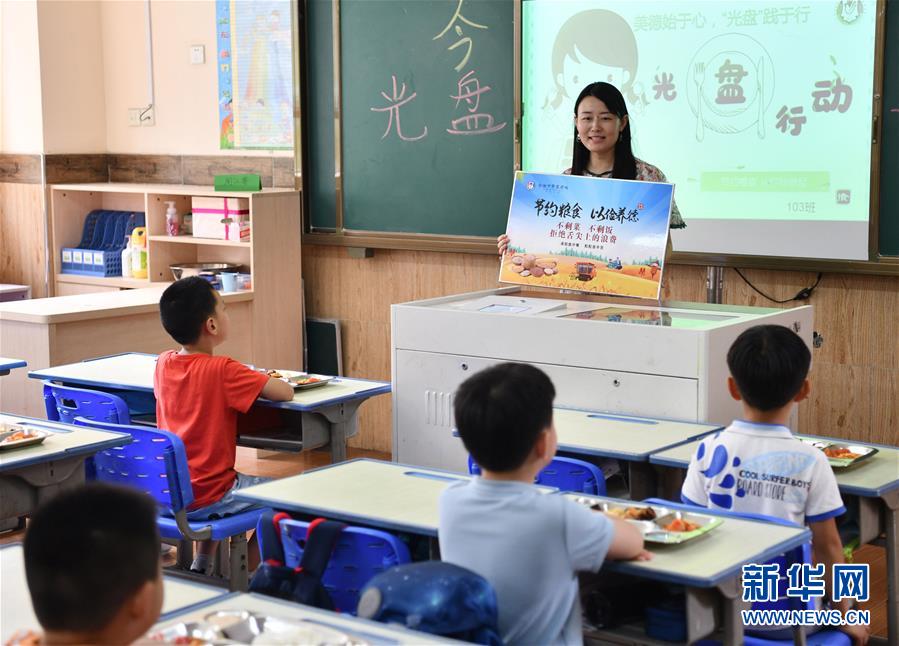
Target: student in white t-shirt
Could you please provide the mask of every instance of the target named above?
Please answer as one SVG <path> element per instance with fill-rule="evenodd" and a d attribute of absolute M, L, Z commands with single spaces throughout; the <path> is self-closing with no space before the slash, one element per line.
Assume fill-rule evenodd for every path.
<path fill-rule="evenodd" d="M 843 562 L 843 551 L 835 520 L 846 511 L 839 493 L 837 483 L 826 456 L 817 448 L 794 437 L 787 425 L 793 405 L 809 397 L 810 385 L 807 377 L 812 357 L 804 342 L 790 329 L 775 324 L 748 328 L 735 341 L 726 355 L 729 369 L 728 387 L 732 397 L 742 402 L 743 416 L 724 430 L 702 441 L 691 460 L 681 494 L 685 503 L 717 509 L 774 516 L 809 526 L 812 532 L 812 545 L 815 562 L 826 564 L 827 594 L 831 595 L 832 565 Z M 868 641 L 867 627 L 843 627 L 857 645 Z M 836 605 L 844 614 L 848 608 L 848 599 Z"/>
<path fill-rule="evenodd" d="M 531 365 L 507 363 L 483 370 L 462 383 L 453 399 L 456 424 L 464 445 L 482 469 L 482 476 L 447 487 L 440 499 L 439 540 L 442 560 L 476 571 L 491 583 L 497 595 L 500 633 L 505 644 L 579 644 L 583 642 L 577 571 L 598 571 L 605 559 L 648 559 L 640 532 L 627 522 L 592 511 L 560 495 L 543 494 L 533 484 L 535 476 L 554 458 L 557 442 L 552 406 L 556 390 L 547 375 Z"/>

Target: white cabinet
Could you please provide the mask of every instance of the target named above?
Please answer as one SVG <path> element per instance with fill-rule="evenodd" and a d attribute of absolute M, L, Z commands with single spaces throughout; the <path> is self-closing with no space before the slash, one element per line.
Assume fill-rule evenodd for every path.
<path fill-rule="evenodd" d="M 467 469 L 467 454 L 459 438 L 453 436 L 453 394 L 458 385 L 471 375 L 502 360 L 399 350 L 395 353 L 394 409 L 398 428 L 418 430 L 399 434 L 395 439 L 394 450 L 398 462 L 463 471 Z M 697 404 L 697 381 L 692 379 L 534 363 L 551 377 L 557 392 L 555 403 L 560 406 L 622 411 L 643 407 L 645 415 L 681 419 L 695 419 Z"/>
<path fill-rule="evenodd" d="M 739 403 L 731 399 L 726 389 L 726 352 L 737 335 L 754 324 L 775 323 L 792 327 L 811 346 L 813 308 L 808 306 L 787 310 L 676 303 L 648 306 L 628 303 L 567 299 L 554 294 L 520 292 L 516 287 L 392 305 L 392 351 L 394 459 L 402 463 L 466 471 L 466 453 L 459 439 L 453 436 L 453 392 L 467 377 L 488 366 L 508 360 L 532 363 L 547 373 L 556 387 L 556 406 L 602 410 L 655 417 L 726 424 L 740 414 Z"/>

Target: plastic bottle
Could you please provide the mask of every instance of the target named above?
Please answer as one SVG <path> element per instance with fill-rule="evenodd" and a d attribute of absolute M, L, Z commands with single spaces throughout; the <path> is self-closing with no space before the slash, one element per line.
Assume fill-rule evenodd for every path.
<path fill-rule="evenodd" d="M 168 206 L 166 213 L 166 231 L 169 236 L 177 236 L 180 232 L 180 227 L 178 214 L 176 209 L 174 201 L 165 201 Z"/>
<path fill-rule="evenodd" d="M 147 267 L 147 252 L 146 227 L 135 227 L 131 235 L 132 253 L 132 276 L 135 278 L 147 278 L 148 274 Z"/>
<path fill-rule="evenodd" d="M 132 253 L 130 237 L 126 235 L 125 238 L 125 246 L 121 253 L 121 257 L 122 277 L 132 277 Z"/>

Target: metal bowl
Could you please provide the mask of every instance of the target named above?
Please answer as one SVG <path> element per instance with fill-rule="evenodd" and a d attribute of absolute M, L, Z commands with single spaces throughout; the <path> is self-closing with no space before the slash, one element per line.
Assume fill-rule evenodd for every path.
<path fill-rule="evenodd" d="M 244 265 L 237 263 L 183 263 L 179 264 L 169 265 L 175 280 L 178 280 L 184 277 L 206 275 L 217 275 L 222 272 L 240 272 Z"/>

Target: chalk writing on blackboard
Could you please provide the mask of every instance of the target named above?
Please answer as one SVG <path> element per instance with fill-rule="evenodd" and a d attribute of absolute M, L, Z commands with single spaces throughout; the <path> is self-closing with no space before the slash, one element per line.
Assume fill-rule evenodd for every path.
<path fill-rule="evenodd" d="M 481 109 L 481 97 L 491 90 L 491 85 L 482 85 L 474 69 L 470 69 L 458 80 L 455 94 L 450 93 L 449 97 L 455 101 L 455 110 L 459 110 L 462 103 L 462 108 L 468 113 L 450 119 L 450 127 L 445 130 L 449 135 L 482 135 L 498 132 L 506 126 L 507 122 L 496 123 L 494 116 L 489 112 Z M 400 121 L 400 108 L 416 99 L 417 91 L 406 97 L 406 84 L 402 83 L 399 90 L 396 75 L 392 75 L 392 95 L 382 90 L 380 95 L 387 101 L 387 105 L 369 108 L 374 112 L 388 112 L 388 125 L 381 138 L 386 139 L 393 127 L 401 141 L 412 142 L 424 139 L 428 134 L 427 124 L 419 136 L 407 136 L 402 131 Z M 489 26 L 472 21 L 461 14 L 464 0 L 459 0 L 452 18 L 440 32 L 431 40 L 439 40 L 452 29 L 460 39 L 448 47 L 446 51 L 451 51 L 463 45 L 467 46 L 464 57 L 454 68 L 458 72 L 467 64 L 472 53 L 473 43 L 472 39 L 464 34 L 461 23 L 479 29 L 488 30 Z"/>
<path fill-rule="evenodd" d="M 460 40 L 448 47 L 449 52 L 463 45 L 467 45 L 467 49 L 464 57 L 461 62 L 456 65 L 454 69 L 459 72 L 467 63 L 471 54 L 473 43 L 471 38 L 463 35 L 462 27 L 458 24 L 455 24 L 457 20 L 475 28 L 487 30 L 487 26 L 469 20 L 461 14 L 462 5 L 464 0 L 459 1 L 453 16 L 441 32 L 432 38 L 432 40 L 437 40 L 443 37 L 452 27 Z"/>
<path fill-rule="evenodd" d="M 451 121 L 452 128 L 448 128 L 447 132 L 454 135 L 472 135 L 487 134 L 501 130 L 507 123 L 495 124 L 493 115 L 486 113 L 477 113 L 480 103 L 480 95 L 490 90 L 490 86 L 481 86 L 474 70 L 470 70 L 458 82 L 457 94 L 449 96 L 457 101 L 454 107 L 458 108 L 461 101 L 466 101 L 469 114 L 462 116 Z"/>
<path fill-rule="evenodd" d="M 395 75 L 392 75 L 392 95 L 388 96 L 383 90 L 379 93 L 391 104 L 383 107 L 371 107 L 371 110 L 377 112 L 388 112 L 389 116 L 387 128 L 381 138 L 382 139 L 386 138 L 389 133 L 395 120 L 396 123 L 396 132 L 399 138 L 404 141 L 417 141 L 427 136 L 428 130 L 426 125 L 421 134 L 415 137 L 408 137 L 403 134 L 401 128 L 399 108 L 407 103 L 411 102 L 417 96 L 417 92 L 413 92 L 410 96 L 406 97 L 406 84 L 402 83 L 401 90 L 397 91 L 397 80 Z"/>

